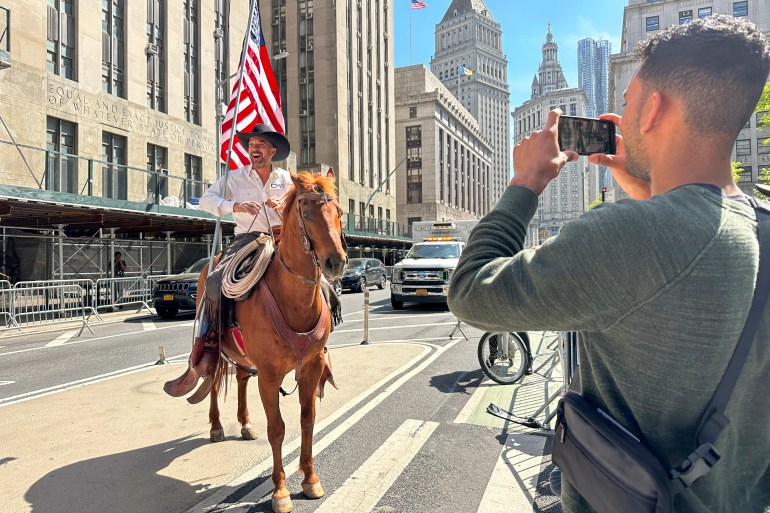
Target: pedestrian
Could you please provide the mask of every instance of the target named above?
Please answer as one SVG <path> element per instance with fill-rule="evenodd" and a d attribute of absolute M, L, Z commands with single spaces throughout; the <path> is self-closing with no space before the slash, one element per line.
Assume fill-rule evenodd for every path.
<path fill-rule="evenodd" d="M 122 258 L 122 252 L 115 252 L 113 262 L 113 271 L 114 277 L 119 278 L 124 277 L 127 267 L 125 262 Z"/>
<path fill-rule="evenodd" d="M 559 151 L 557 130 L 560 110 L 550 111 L 544 129 L 524 138 L 514 149 L 514 176 L 497 205 L 473 231 L 455 271 L 449 291 L 449 306 L 458 318 L 485 331 L 559 330 L 579 332 L 579 373 L 583 396 L 593 407 L 600 408 L 647 445 L 667 469 L 677 465 L 693 450 L 699 423 L 733 353 L 752 302 L 759 261 L 756 214 L 732 178 L 730 160 L 736 137 L 751 115 L 769 75 L 770 55 L 765 37 L 755 25 L 738 17 L 716 15 L 663 30 L 640 45 L 640 63 L 625 92 L 626 107 L 623 117 L 611 114 L 600 116 L 622 128 L 616 155 L 591 155 L 590 162 L 610 167 L 615 181 L 632 199 L 605 203 L 570 222 L 537 249 L 523 249 L 527 227 L 538 207 L 538 197 L 576 153 Z M 770 400 L 764 387 L 770 380 L 770 325 L 767 309 L 726 411 L 730 422 L 715 444 L 722 457 L 707 474 L 674 499 L 675 512 L 763 512 L 770 508 Z M 562 508 L 567 513 L 594 511 L 570 484 L 570 475 L 562 475 Z"/>

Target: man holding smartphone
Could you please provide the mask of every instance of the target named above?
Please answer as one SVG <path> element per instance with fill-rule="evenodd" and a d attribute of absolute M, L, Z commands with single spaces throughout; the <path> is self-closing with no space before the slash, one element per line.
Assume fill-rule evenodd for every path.
<path fill-rule="evenodd" d="M 539 195 L 577 153 L 558 149 L 559 110 L 550 111 L 544 130 L 532 133 L 513 149 L 515 176 L 497 205 L 474 229 L 453 276 L 448 304 L 457 317 L 485 331 L 561 330 L 579 332 L 580 364 L 578 368 L 584 398 L 645 443 L 664 465 L 677 465 L 693 450 L 698 424 L 736 346 L 752 301 L 759 262 L 756 214 L 731 177 L 730 158 L 736 137 L 753 111 L 770 71 L 770 50 L 758 27 L 740 18 L 716 15 L 684 25 L 669 27 L 640 45 L 641 63 L 627 87 L 625 115 L 602 115 L 623 130 L 614 155 L 591 155 L 589 161 L 611 168 L 615 180 L 633 199 L 600 205 L 569 224 L 537 249 L 523 249 L 526 228 L 537 209 Z M 770 379 L 770 319 L 766 310 L 756 338 L 725 413 L 732 420 L 715 444 L 722 457 L 709 473 L 675 498 L 675 512 L 763 512 L 770 507 L 770 403 L 765 388 Z M 566 513 L 594 511 L 563 476 L 562 505 Z"/>

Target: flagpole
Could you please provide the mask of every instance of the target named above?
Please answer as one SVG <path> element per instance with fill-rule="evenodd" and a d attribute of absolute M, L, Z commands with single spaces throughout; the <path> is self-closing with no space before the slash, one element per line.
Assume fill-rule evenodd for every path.
<path fill-rule="evenodd" d="M 223 178 L 222 194 L 226 197 L 227 191 L 227 183 L 229 175 L 232 149 L 237 128 L 237 124 L 240 102 L 240 95 L 242 91 L 244 66 L 249 38 L 249 34 L 254 12 L 255 0 L 250 0 L 250 7 L 247 27 L 244 37 L 238 71 L 238 85 L 235 99 L 236 99 L 230 132 L 225 170 Z M 216 222 L 213 243 L 211 249 L 208 270 L 210 274 L 213 268 L 213 261 L 218 249 L 222 245 L 221 221 L 221 214 L 216 216 Z M 217 143 L 217 158 L 220 158 L 221 152 L 221 144 Z M 218 140 L 221 135 L 221 129 L 218 135 Z"/>
<path fill-rule="evenodd" d="M 410 2 L 409 9 L 409 39 L 410 61 L 410 65 L 412 65 L 412 10 L 411 0 Z"/>

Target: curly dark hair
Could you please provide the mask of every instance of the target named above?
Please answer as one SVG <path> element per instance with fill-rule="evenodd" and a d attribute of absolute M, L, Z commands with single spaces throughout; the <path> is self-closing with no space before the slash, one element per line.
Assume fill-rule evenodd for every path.
<path fill-rule="evenodd" d="M 687 110 L 687 123 L 695 133 L 730 135 L 733 139 L 749 119 L 761 95 L 770 70 L 770 52 L 767 41 L 757 26 L 748 20 L 725 15 L 713 15 L 686 24 L 669 27 L 638 45 L 637 54 L 641 61 L 637 75 L 646 89 L 652 88 L 675 96 L 683 101 Z"/>

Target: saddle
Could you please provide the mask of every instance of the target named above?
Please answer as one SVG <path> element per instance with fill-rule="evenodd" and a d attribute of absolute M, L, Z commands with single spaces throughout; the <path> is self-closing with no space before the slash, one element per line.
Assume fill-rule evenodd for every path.
<path fill-rule="evenodd" d="M 193 395 L 186 400 L 191 404 L 195 404 L 206 398 L 213 387 L 218 368 L 226 366 L 228 362 L 252 375 L 257 375 L 257 367 L 247 356 L 240 329 L 237 325 L 231 326 L 219 337 L 210 331 L 205 337 L 196 337 L 188 361 L 188 368 L 182 376 L 164 384 L 164 391 L 172 397 L 179 397 L 191 392 L 202 376 L 203 382 Z M 342 322 L 341 303 L 328 282 L 324 279 L 322 283 L 322 290 L 324 298 L 322 312 L 315 328 L 310 332 L 298 335 L 289 328 L 274 299 L 266 283 L 260 282 L 253 288 L 261 294 L 260 300 L 266 302 L 273 327 L 294 351 L 297 358 L 297 367 L 294 375 L 298 379 L 300 362 L 304 359 L 311 337 L 318 337 L 322 332 L 326 317 L 331 316 L 332 332 L 335 325 Z M 331 360 L 327 348 L 324 348 L 325 366 L 316 391 L 318 398 L 324 398 L 324 385 L 327 381 L 337 388 L 332 375 Z M 220 355 L 224 355 L 225 361 L 221 360 Z"/>

